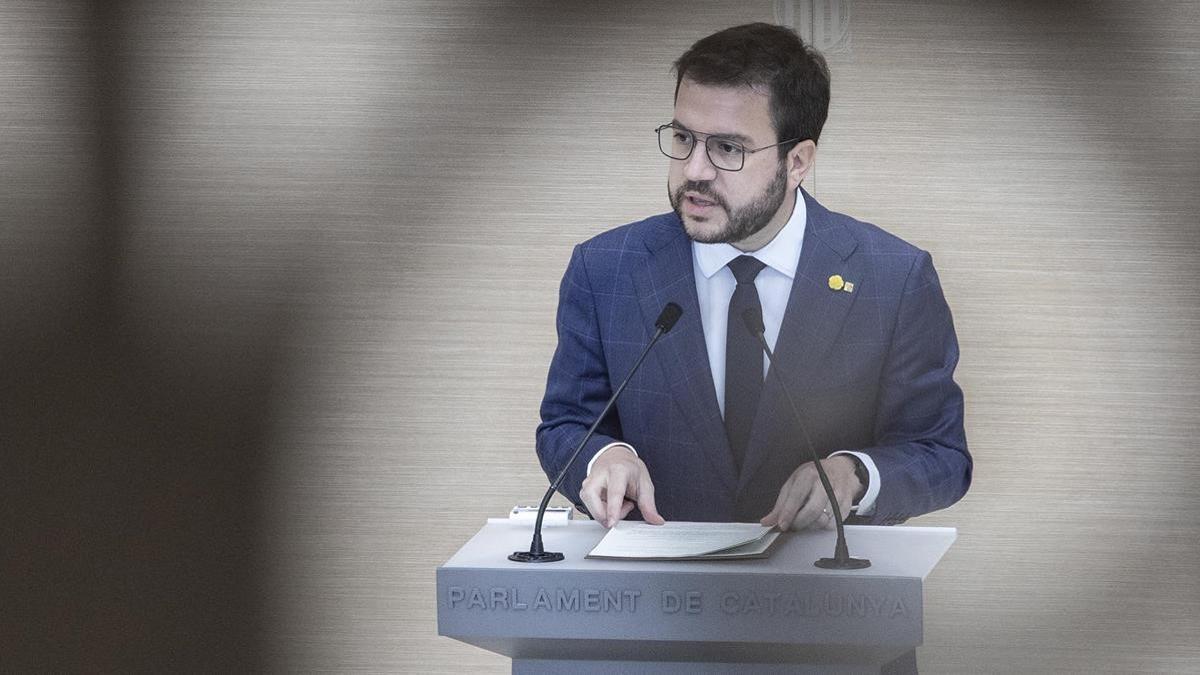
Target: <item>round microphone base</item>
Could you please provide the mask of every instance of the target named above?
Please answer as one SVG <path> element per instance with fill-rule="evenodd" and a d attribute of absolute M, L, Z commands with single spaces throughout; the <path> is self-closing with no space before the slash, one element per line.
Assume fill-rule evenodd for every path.
<path fill-rule="evenodd" d="M 864 569 L 870 567 L 871 563 L 868 559 L 848 558 L 843 559 L 831 558 L 821 558 L 813 564 L 817 567 L 824 569 L 837 569 L 841 570 L 854 569 Z"/>
<path fill-rule="evenodd" d="M 516 562 L 531 563 L 545 563 L 561 561 L 565 559 L 564 555 L 559 552 L 546 552 L 536 553 L 529 551 L 517 551 L 510 555 L 508 559 Z"/>

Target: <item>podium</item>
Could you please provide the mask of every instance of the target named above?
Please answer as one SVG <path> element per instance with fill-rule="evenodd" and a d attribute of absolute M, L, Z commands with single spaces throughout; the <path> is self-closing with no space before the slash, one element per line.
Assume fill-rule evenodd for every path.
<path fill-rule="evenodd" d="M 957 537 L 955 528 L 846 526 L 846 535 L 852 555 L 871 559 L 870 569 L 847 571 L 817 569 L 812 562 L 834 550 L 833 531 L 784 533 L 768 559 L 691 562 L 589 560 L 584 557 L 606 532 L 598 522 L 580 521 L 542 529 L 546 549 L 564 552 L 565 562 L 527 565 L 506 560 L 510 552 L 529 548 L 531 522 L 491 518 L 483 528 L 437 571 L 438 633 L 513 658 L 512 673 L 899 673 L 916 671 L 915 649 L 923 640 L 923 581 Z"/>

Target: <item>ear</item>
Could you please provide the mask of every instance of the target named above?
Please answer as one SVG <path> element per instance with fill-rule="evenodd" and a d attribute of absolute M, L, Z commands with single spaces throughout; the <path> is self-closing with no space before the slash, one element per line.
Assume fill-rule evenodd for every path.
<path fill-rule="evenodd" d="M 787 159 L 788 183 L 789 189 L 794 191 L 811 171 L 815 162 L 816 148 L 815 142 L 811 140 L 803 140 L 796 145 L 788 152 Z"/>

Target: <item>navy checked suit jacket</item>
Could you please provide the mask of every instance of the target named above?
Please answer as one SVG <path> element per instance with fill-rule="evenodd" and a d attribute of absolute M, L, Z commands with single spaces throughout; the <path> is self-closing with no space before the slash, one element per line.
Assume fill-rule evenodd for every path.
<path fill-rule="evenodd" d="M 610 230 L 576 247 L 561 285 L 557 321 L 558 345 L 551 364 L 536 438 L 541 467 L 554 479 L 654 332 L 654 322 L 666 302 L 682 306 L 682 319 L 658 343 L 566 477 L 560 491 L 577 505 L 588 460 L 603 446 L 618 440 L 631 444 L 648 467 L 659 512 L 668 520 L 755 522 L 771 510 L 782 484 L 809 455 L 781 387 L 787 384 L 799 404 L 807 431 L 821 456 L 843 449 L 869 453 L 880 471 L 881 485 L 873 514 L 849 522 L 890 525 L 953 504 L 970 485 L 972 465 L 963 429 L 963 394 L 953 379 L 959 351 L 951 317 L 929 254 L 871 225 L 828 210 L 803 191 L 808 219 L 796 275 L 740 473 L 736 470 L 716 398 L 700 317 L 689 238 L 673 212 Z M 852 292 L 830 290 L 828 279 L 836 273 L 855 285 Z"/>

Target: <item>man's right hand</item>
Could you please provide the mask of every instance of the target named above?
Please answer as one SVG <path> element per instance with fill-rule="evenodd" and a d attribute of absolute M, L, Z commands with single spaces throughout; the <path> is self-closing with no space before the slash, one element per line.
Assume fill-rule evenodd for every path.
<path fill-rule="evenodd" d="M 652 524 L 662 524 L 666 521 L 657 512 L 654 500 L 654 489 L 646 465 L 634 453 L 623 447 L 612 447 L 597 458 L 587 478 L 583 481 L 580 496 L 585 506 L 594 519 L 602 523 L 605 527 L 610 528 L 630 513 L 635 506 L 639 508 L 645 521 Z"/>

